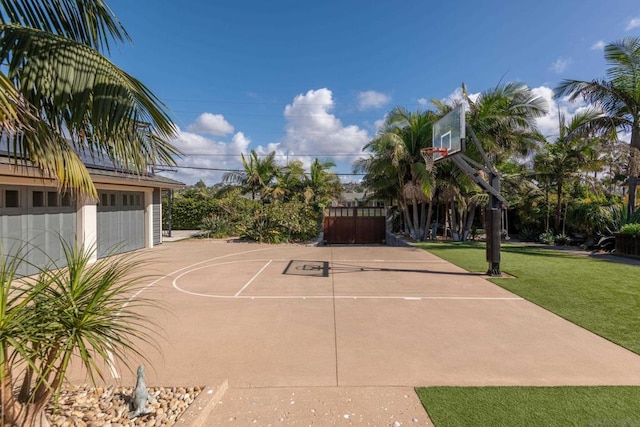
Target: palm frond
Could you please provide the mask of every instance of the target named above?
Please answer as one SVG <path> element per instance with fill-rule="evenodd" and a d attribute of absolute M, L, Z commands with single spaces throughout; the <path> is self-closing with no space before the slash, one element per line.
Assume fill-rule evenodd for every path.
<path fill-rule="evenodd" d="M 114 65 L 97 51 L 89 47 L 70 40 L 41 31 L 13 25 L 2 25 L 0 29 L 0 61 L 8 62 L 8 76 L 15 84 L 28 102 L 40 113 L 41 120 L 49 126 L 54 134 L 69 136 L 75 148 L 105 155 L 124 169 L 137 173 L 144 173 L 149 165 L 162 164 L 175 164 L 175 156 L 181 153 L 169 143 L 176 130 L 166 111 L 163 103 L 140 82 Z M 25 138 L 32 136 L 25 133 Z"/>
<path fill-rule="evenodd" d="M 36 119 L 32 107 L 25 102 L 21 95 L 4 73 L 0 73 L 0 122 L 2 125 L 2 130 L 6 132 L 14 132 L 23 129 L 28 128 L 32 122 Z"/>
<path fill-rule="evenodd" d="M 110 40 L 122 41 L 130 41 L 129 35 L 107 4 L 102 0 L 0 0 L 0 23 L 5 24 L 14 24 L 40 30 L 61 36 L 100 50 L 109 51 Z"/>
<path fill-rule="evenodd" d="M 612 66 L 607 69 L 607 74 L 611 80 L 616 86 L 625 87 L 635 93 L 638 99 L 640 99 L 640 38 L 633 38 L 629 37 L 606 45 L 604 50 L 605 56 L 605 60 Z"/>

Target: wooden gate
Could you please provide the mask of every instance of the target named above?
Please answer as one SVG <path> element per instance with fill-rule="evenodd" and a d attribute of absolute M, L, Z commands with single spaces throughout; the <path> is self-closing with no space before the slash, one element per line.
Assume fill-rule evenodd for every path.
<path fill-rule="evenodd" d="M 332 208 L 325 209 L 323 225 L 324 237 L 324 241 L 328 244 L 384 244 L 385 236 L 386 208 L 371 208 L 367 207 L 349 208 Z"/>

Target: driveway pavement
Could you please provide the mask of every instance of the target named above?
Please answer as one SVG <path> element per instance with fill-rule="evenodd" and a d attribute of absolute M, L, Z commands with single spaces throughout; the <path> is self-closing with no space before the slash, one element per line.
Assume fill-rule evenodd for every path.
<path fill-rule="evenodd" d="M 273 246 L 202 239 L 166 243 L 141 255 L 153 262 L 144 268 L 157 276 L 141 295 L 161 302 L 163 309 L 149 312 L 158 325 L 160 353 L 148 347 L 147 384 L 152 385 L 188 385 L 217 386 L 227 381 L 229 386 L 203 425 L 322 425 L 347 423 L 365 425 L 429 425 L 429 421 L 412 389 L 416 386 L 451 385 L 640 385 L 640 357 L 492 284 L 480 275 L 471 274 L 420 249 L 410 247 L 354 246 L 309 247 L 296 245 Z M 113 382 L 131 384 L 135 378 L 121 365 Z M 133 369 L 140 361 L 130 361 Z"/>

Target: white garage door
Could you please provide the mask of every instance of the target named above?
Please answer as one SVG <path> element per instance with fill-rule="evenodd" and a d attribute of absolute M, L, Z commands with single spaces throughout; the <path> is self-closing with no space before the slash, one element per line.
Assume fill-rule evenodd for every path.
<path fill-rule="evenodd" d="M 145 247 L 145 233 L 144 192 L 104 191 L 99 191 L 99 203 L 97 209 L 97 254 L 99 258 L 109 255 L 131 251 Z"/>
<path fill-rule="evenodd" d="M 0 187 L 0 242 L 2 251 L 5 256 L 15 255 L 21 245 L 26 251 L 26 259 L 28 263 L 22 264 L 19 274 L 24 275 L 32 274 L 38 271 L 38 267 L 49 267 L 53 265 L 60 267 L 66 265 L 61 240 L 71 243 L 75 242 L 76 234 L 77 211 L 74 199 L 68 194 L 59 194 L 55 188 L 47 187 L 15 186 L 4 185 Z"/>

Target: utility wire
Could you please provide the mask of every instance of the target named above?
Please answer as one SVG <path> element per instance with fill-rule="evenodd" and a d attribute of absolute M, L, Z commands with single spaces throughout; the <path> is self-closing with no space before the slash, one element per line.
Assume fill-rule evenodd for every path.
<path fill-rule="evenodd" d="M 206 167 L 187 166 L 176 165 L 165 169 L 157 168 L 156 167 L 155 172 L 178 172 L 174 169 L 185 169 L 202 170 L 210 171 L 233 172 L 244 172 L 243 170 Z M 360 176 L 367 175 L 364 173 L 338 173 L 334 172 L 335 175 L 342 176 Z"/>

